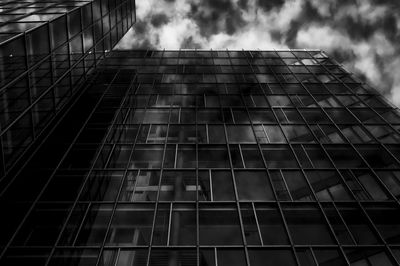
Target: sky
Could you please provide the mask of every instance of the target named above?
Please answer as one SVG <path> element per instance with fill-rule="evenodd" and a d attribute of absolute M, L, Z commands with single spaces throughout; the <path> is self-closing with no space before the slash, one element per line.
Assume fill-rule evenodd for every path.
<path fill-rule="evenodd" d="M 157 49 L 246 49 L 259 49 L 264 50 L 294 48 L 321 49 L 351 72 L 379 91 L 395 104 L 400 107 L 400 0 L 395 0 L 136 0 L 137 22 L 119 43 L 116 49 L 152 48 Z"/>

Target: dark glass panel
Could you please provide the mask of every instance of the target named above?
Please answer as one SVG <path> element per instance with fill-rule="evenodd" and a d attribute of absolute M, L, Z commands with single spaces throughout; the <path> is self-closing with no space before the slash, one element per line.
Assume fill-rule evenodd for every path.
<path fill-rule="evenodd" d="M 243 250 L 239 249 L 218 249 L 217 252 L 217 256 L 218 266 L 237 266 L 246 265 L 245 254 Z"/>
<path fill-rule="evenodd" d="M 338 201 L 342 201 L 351 200 L 351 196 L 339 175 L 336 171 L 306 171 L 306 175 L 311 185 L 314 190 L 317 197 L 320 201 L 331 201 L 333 200 Z"/>
<path fill-rule="evenodd" d="M 261 204 L 256 206 L 256 212 L 263 243 L 265 245 L 280 245 L 289 244 L 289 241 L 283 221 L 280 213 L 275 206 L 271 205 L 265 205 Z"/>
<path fill-rule="evenodd" d="M 268 145 L 270 146 L 263 145 L 262 147 L 262 151 L 268 167 L 271 168 L 294 168 L 298 167 L 297 163 L 294 156 L 289 147 L 290 146 L 282 145 Z"/>
<path fill-rule="evenodd" d="M 121 190 L 119 198 L 120 201 L 132 202 L 137 201 L 154 201 L 156 200 L 159 188 L 160 173 L 157 171 L 144 171 L 142 170 L 137 172 L 135 171 L 131 172 L 131 171 L 128 172 L 124 180 Z"/>
<path fill-rule="evenodd" d="M 399 208 L 392 206 L 368 206 L 367 204 L 366 209 L 368 214 L 377 229 L 385 241 L 390 244 L 400 244 L 400 217 Z"/>
<path fill-rule="evenodd" d="M 25 55 L 26 57 L 25 51 L 24 36 L 22 35 L 17 37 L 6 43 L 1 45 L 0 50 L 0 63 L 1 67 L 0 72 L 0 86 L 2 86 L 9 82 L 20 74 L 26 70 Z"/>
<path fill-rule="evenodd" d="M 161 167 L 162 162 L 163 150 L 163 146 L 161 145 L 147 145 L 139 144 L 135 146 L 135 147 L 132 154 L 132 158 L 130 164 L 130 168 L 157 168 Z"/>
<path fill-rule="evenodd" d="M 246 242 L 249 245 L 259 245 L 261 244 L 260 239 L 260 234 L 258 228 L 257 222 L 255 216 L 255 210 L 253 210 L 253 208 L 252 204 L 245 203 L 241 203 L 240 206 L 241 214 Z"/>
<path fill-rule="evenodd" d="M 103 266 L 119 266 L 128 265 L 141 266 L 145 266 L 147 261 L 148 253 L 147 249 L 125 249 L 117 250 L 105 249 L 101 257 L 98 265 Z"/>
<path fill-rule="evenodd" d="M 171 208 L 170 204 L 162 203 L 160 203 L 157 208 L 157 212 L 154 224 L 152 243 L 152 245 L 157 245 L 166 246 L 169 237 L 168 232 L 169 234 L 169 226 L 171 217 L 170 216 L 170 208 Z"/>
<path fill-rule="evenodd" d="M 230 171 L 211 171 L 212 188 L 213 196 L 214 201 L 231 201 L 235 200 L 234 188 L 233 187 L 232 177 Z"/>
<path fill-rule="evenodd" d="M 235 171 L 235 179 L 238 192 L 239 200 L 274 200 L 274 198 L 270 183 L 268 179 L 267 173 L 263 171 Z"/>
<path fill-rule="evenodd" d="M 197 235 L 197 223 L 195 205 L 181 205 L 175 204 L 171 214 L 171 220 L 170 231 L 169 244 L 174 246 L 177 245 L 196 245 Z"/>
<path fill-rule="evenodd" d="M 218 145 L 199 145 L 198 148 L 198 167 L 201 168 L 227 168 L 229 167 L 229 163 L 228 152 L 226 148 L 226 146 Z"/>
<path fill-rule="evenodd" d="M 88 245 L 99 245 L 103 243 L 105 235 L 107 231 L 107 227 L 112 213 L 112 205 L 98 205 L 96 204 L 91 206 L 85 216 L 81 228 L 78 229 L 74 244 L 83 246 Z"/>
<path fill-rule="evenodd" d="M 384 265 L 391 266 L 398 265 L 390 256 L 385 249 L 381 248 L 349 248 L 344 250 L 351 265 L 356 265 L 354 266 L 360 265 L 379 266 Z"/>
<path fill-rule="evenodd" d="M 305 206 L 297 205 L 284 205 L 283 210 L 284 216 L 289 228 L 290 233 L 292 237 L 294 244 L 307 245 L 313 245 L 324 244 L 326 245 L 335 243 L 334 241 L 327 223 L 326 222 L 320 211 L 316 206 L 312 205 L 303 205 Z"/>
<path fill-rule="evenodd" d="M 70 204 L 54 204 L 39 204 L 31 213 L 24 223 L 13 241 L 13 245 L 24 246 L 49 246 L 53 245 L 56 241 L 71 207 Z"/>
<path fill-rule="evenodd" d="M 154 206 L 146 204 L 134 205 L 124 205 L 122 204 L 117 206 L 112 221 L 106 240 L 106 245 L 115 245 L 122 246 L 120 245 L 138 246 L 149 245 L 154 214 Z"/>
<path fill-rule="evenodd" d="M 370 244 L 371 245 L 380 243 L 380 242 L 376 235 L 367 218 L 363 212 L 357 207 L 350 205 L 338 205 L 338 209 L 342 217 L 355 240 L 357 244 L 366 245 Z"/>
<path fill-rule="evenodd" d="M 343 266 L 348 265 L 342 254 L 341 254 L 339 250 L 333 249 L 313 249 L 316 258 L 319 264 L 319 265 L 334 266 Z"/>
<path fill-rule="evenodd" d="M 291 250 L 281 249 L 249 249 L 249 254 L 250 262 L 252 266 L 293 266 L 297 265 L 295 259 Z"/>
<path fill-rule="evenodd" d="M 197 253 L 196 249 L 163 249 L 153 248 L 150 253 L 150 257 L 149 266 L 168 265 L 180 265 L 185 266 L 196 265 L 197 259 Z"/>
<path fill-rule="evenodd" d="M 242 239 L 238 215 L 237 210 L 234 206 L 228 205 L 218 205 L 215 204 L 211 205 L 199 205 L 199 227 L 200 245 L 238 245 L 242 244 Z"/>
<path fill-rule="evenodd" d="M 50 52 L 49 29 L 48 24 L 46 24 L 33 30 L 27 33 L 26 37 L 27 43 L 28 61 L 30 65 L 32 65 L 38 62 L 50 53 Z"/>
<path fill-rule="evenodd" d="M 50 253 L 50 250 L 47 248 L 35 248 L 29 247 L 31 248 L 9 248 L 0 261 L 1 265 L 7 266 L 22 265 L 41 266 L 45 264 Z"/>
<path fill-rule="evenodd" d="M 50 260 L 48 265 L 53 266 L 95 266 L 98 258 L 99 251 L 96 249 L 56 249 L 51 259 Z"/>
<path fill-rule="evenodd" d="M 196 197 L 197 191 L 202 189 L 197 187 L 196 182 L 196 177 L 195 172 L 191 171 L 164 171 L 161 180 L 161 184 L 160 191 L 159 200 L 164 201 L 162 200 L 169 201 L 195 201 Z"/>
<path fill-rule="evenodd" d="M 238 125 L 236 126 L 230 125 L 227 126 L 227 130 L 228 140 L 229 142 L 238 143 L 255 142 L 253 131 L 251 127 L 252 126 L 244 126 Z"/>
<path fill-rule="evenodd" d="M 293 200 L 298 201 L 307 201 L 314 200 L 314 198 L 305 178 L 304 178 L 303 174 L 299 171 L 282 171 L 282 173 L 288 187 Z"/>

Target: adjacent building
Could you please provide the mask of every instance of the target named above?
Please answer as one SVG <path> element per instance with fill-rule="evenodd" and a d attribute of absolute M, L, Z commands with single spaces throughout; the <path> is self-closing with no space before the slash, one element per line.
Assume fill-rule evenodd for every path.
<path fill-rule="evenodd" d="M 6 0 L 0 2 L 0 134 L 1 138 L 0 147 L 0 178 L 4 177 L 27 150 L 34 145 L 37 139 L 42 135 L 47 135 L 46 130 L 50 122 L 54 121 L 72 97 L 80 91 L 80 86 L 108 51 L 110 51 L 135 21 L 135 5 L 134 0 L 99 0 L 92 1 L 84 0 L 80 1 L 52 0 L 48 1 L 26 0 L 19 1 L 11 0 Z"/>

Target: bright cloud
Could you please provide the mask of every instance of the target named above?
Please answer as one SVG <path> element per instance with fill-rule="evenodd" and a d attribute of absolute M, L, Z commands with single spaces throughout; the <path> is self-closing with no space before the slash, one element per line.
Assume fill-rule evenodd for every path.
<path fill-rule="evenodd" d="M 400 79 L 395 70 L 400 68 L 400 48 L 398 44 L 400 40 L 400 5 L 396 5 L 392 0 L 362 0 L 346 1 L 328 0 L 324 1 L 314 0 L 275 0 L 271 1 L 257 0 L 136 0 L 137 22 L 120 42 L 116 49 L 148 48 L 159 49 L 197 48 L 206 49 L 256 49 L 311 48 L 322 49 L 339 61 L 350 71 L 362 76 L 368 82 L 390 98 L 395 104 L 400 105 Z"/>

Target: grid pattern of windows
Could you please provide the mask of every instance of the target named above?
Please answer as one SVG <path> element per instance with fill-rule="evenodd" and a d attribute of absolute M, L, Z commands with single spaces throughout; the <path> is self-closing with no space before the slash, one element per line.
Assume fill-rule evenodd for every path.
<path fill-rule="evenodd" d="M 4 176 L 22 153 L 35 141 L 49 123 L 79 89 L 82 82 L 88 74 L 127 31 L 135 20 L 135 0 L 114 0 L 62 1 L 58 0 L 42 1 L 32 0 L 14 1 L 6 0 L 0 2 L 0 135 L 1 139 L 0 152 L 0 177 Z"/>
<path fill-rule="evenodd" d="M 1 265 L 14 265 L 34 261 L 39 265 L 208 265 L 213 266 L 260 265 L 283 266 L 340 265 L 400 265 L 400 179 L 399 112 L 372 89 L 363 84 L 320 51 L 308 50 L 273 51 L 112 51 L 89 84 L 88 92 L 99 96 L 97 103 L 60 159 L 54 160 L 54 167 L 45 162 L 29 165 L 2 194 L 3 198 L 13 202 L 21 211 L 12 219 L 7 217 L 1 233 L 9 235 L 2 242 Z M 40 181 L 27 181 L 34 170 Z M 33 183 L 29 188 L 21 188 L 22 182 Z"/>

